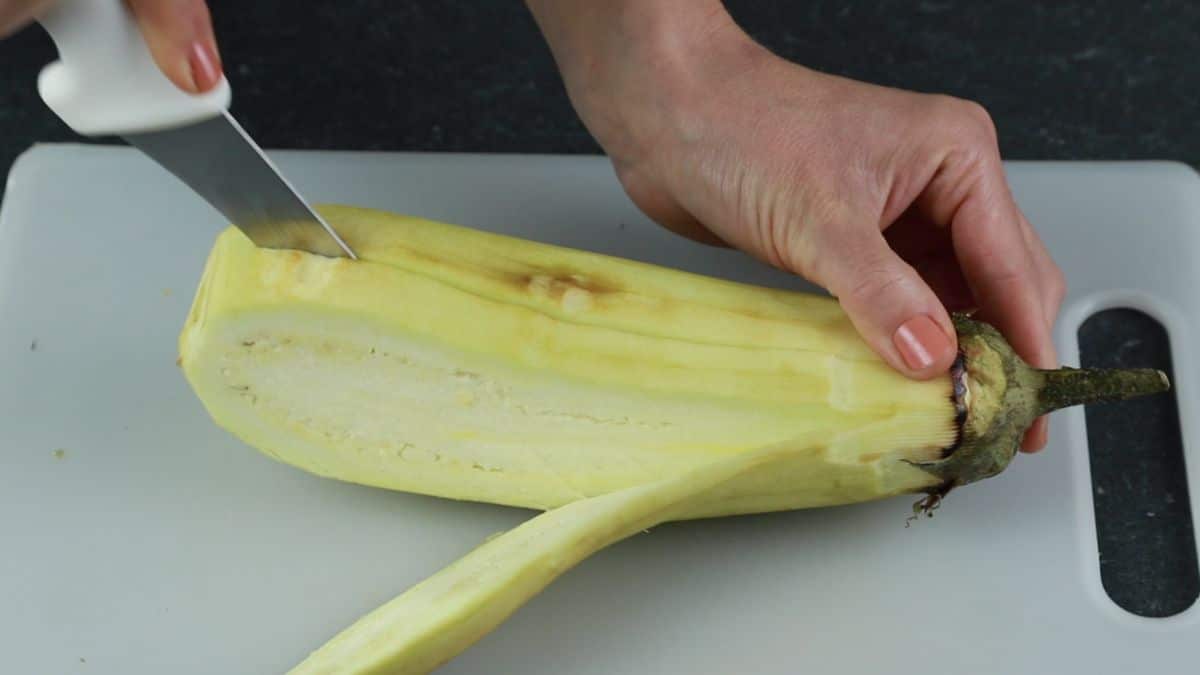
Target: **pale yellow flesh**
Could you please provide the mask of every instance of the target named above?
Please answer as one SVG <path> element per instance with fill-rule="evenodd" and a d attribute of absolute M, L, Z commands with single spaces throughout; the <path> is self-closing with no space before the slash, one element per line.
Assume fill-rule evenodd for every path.
<path fill-rule="evenodd" d="M 181 339 L 181 363 L 192 386 L 217 423 L 273 457 L 320 475 L 391 489 L 552 510 L 491 541 L 348 628 L 296 669 L 296 673 L 423 673 L 444 662 L 484 635 L 559 575 L 600 548 L 663 521 L 863 501 L 933 487 L 938 480 L 908 462 L 937 457 L 957 436 L 949 379 L 915 383 L 892 371 L 866 347 L 833 300 L 741 285 L 645 265 L 366 210 L 327 207 L 323 211 L 364 260 L 355 262 L 256 248 L 233 228 L 220 235 Z"/>
<path fill-rule="evenodd" d="M 488 542 L 350 626 L 291 671 L 291 675 L 408 675 L 428 672 L 454 657 L 505 620 L 508 616 L 567 570 L 602 548 L 645 529 L 693 511 L 712 500 L 722 501 L 750 476 L 766 474 L 818 452 L 829 440 L 816 433 L 789 446 L 763 449 L 715 461 L 670 478 L 579 501 L 545 513 Z"/>
<path fill-rule="evenodd" d="M 403 491 L 545 509 L 675 476 L 719 459 L 791 442 L 815 431 L 839 434 L 828 444 L 716 501 L 697 502 L 679 518 L 828 505 L 877 498 L 931 486 L 936 480 L 904 461 L 931 458 L 956 440 L 955 413 L 948 379 L 914 383 L 891 370 L 861 342 L 836 303 L 826 298 L 746 286 L 618 259 L 372 211 L 335 207 L 323 211 L 363 258 L 361 263 L 257 248 L 233 228 L 216 243 L 180 345 L 185 374 L 217 423 L 273 457 L 321 475 Z"/>

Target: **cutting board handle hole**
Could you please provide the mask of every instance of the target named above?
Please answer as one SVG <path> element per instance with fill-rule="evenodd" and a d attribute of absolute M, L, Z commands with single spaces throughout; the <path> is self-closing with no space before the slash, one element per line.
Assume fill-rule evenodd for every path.
<path fill-rule="evenodd" d="M 1101 581 L 1111 600 L 1126 611 L 1145 617 L 1168 617 L 1184 611 L 1200 597 L 1200 572 L 1177 403 L 1173 392 L 1124 402 L 1087 406 L 1085 411 Z M 1120 308 L 1096 312 L 1081 325 L 1077 335 L 1082 367 L 1155 367 L 1167 372 L 1174 383 L 1169 335 L 1161 323 L 1139 310 Z"/>

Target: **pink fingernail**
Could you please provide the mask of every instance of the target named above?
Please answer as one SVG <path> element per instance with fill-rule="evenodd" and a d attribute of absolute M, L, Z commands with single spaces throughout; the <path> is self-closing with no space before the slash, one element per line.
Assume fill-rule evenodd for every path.
<path fill-rule="evenodd" d="M 204 92 L 210 90 L 220 82 L 222 75 L 215 51 L 208 45 L 199 41 L 192 44 L 189 56 L 189 62 L 193 78 L 199 92 Z"/>
<path fill-rule="evenodd" d="M 933 319 L 926 315 L 920 315 L 909 320 L 900 326 L 893 335 L 893 343 L 910 369 L 917 371 L 926 369 L 933 365 L 941 355 L 951 347 L 949 338 Z"/>

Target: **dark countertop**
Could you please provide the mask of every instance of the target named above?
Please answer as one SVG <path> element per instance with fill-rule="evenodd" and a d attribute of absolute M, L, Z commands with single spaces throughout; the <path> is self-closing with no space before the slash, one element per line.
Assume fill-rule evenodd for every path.
<path fill-rule="evenodd" d="M 1200 161 L 1200 5 L 1188 0 L 1106 0 L 1098 2 L 899 0 L 860 2 L 730 0 L 730 11 L 752 34 L 779 53 L 815 68 L 883 84 L 953 94 L 982 102 L 996 118 L 1004 156 L 1014 159 L 1111 159 L 1146 158 Z M 598 152 L 571 109 L 548 51 L 521 0 L 449 0 L 406 2 L 366 0 L 295 4 L 281 0 L 210 0 L 235 96 L 235 113 L 266 148 L 293 148 L 510 152 Z M 54 55 L 48 40 L 35 28 L 0 46 L 0 168 L 32 142 L 70 140 L 73 135 L 41 104 L 34 89 L 36 73 Z"/>
<path fill-rule="evenodd" d="M 872 0 L 868 2 L 729 0 L 731 12 L 753 35 L 781 54 L 817 69 L 904 88 L 949 93 L 984 103 L 996 120 L 1003 154 L 1007 159 L 1174 159 L 1198 165 L 1200 147 L 1200 4 L 1186 0 L 1028 1 Z M 316 3 L 210 0 L 235 96 L 234 112 L 261 144 L 269 148 L 505 152 L 593 153 L 599 150 L 572 111 L 548 51 L 521 0 L 345 0 Z M 0 174 L 33 142 L 78 140 L 41 104 L 34 87 L 37 70 L 54 56 L 48 39 L 36 28 L 0 45 Z M 1160 556 L 1168 538 L 1187 548 L 1178 527 L 1143 544 L 1144 519 L 1101 512 L 1100 517 L 1116 519 L 1108 537 L 1118 550 L 1104 562 L 1121 569 L 1104 583 L 1136 612 L 1162 613 L 1163 593 L 1194 593 L 1195 578 L 1187 579 L 1187 559 L 1172 569 L 1146 563 L 1147 555 Z M 1101 509 L 1149 512 L 1162 489 L 1160 485 L 1098 500 Z M 1114 430 L 1110 453 L 1140 456 L 1142 439 Z M 1095 344 L 1104 345 L 1132 322 L 1097 318 Z"/>

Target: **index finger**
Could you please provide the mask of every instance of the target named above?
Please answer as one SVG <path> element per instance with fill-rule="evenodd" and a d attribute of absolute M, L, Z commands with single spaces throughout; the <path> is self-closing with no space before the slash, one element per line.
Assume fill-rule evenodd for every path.
<path fill-rule="evenodd" d="M 1020 214 L 1008 188 L 998 159 L 984 164 L 974 186 L 954 215 L 951 226 L 954 249 L 965 277 L 978 303 L 982 317 L 997 328 L 1006 338 L 1017 353 L 1031 365 L 1038 368 L 1050 368 L 1056 365 L 1055 349 L 1045 316 L 1040 280 L 1032 256 L 1021 230 Z"/>
<path fill-rule="evenodd" d="M 203 93 L 218 85 L 222 78 L 221 61 L 208 8 L 204 0 L 126 0 L 136 19 L 151 54 L 161 70 L 179 88 L 192 93 Z"/>

